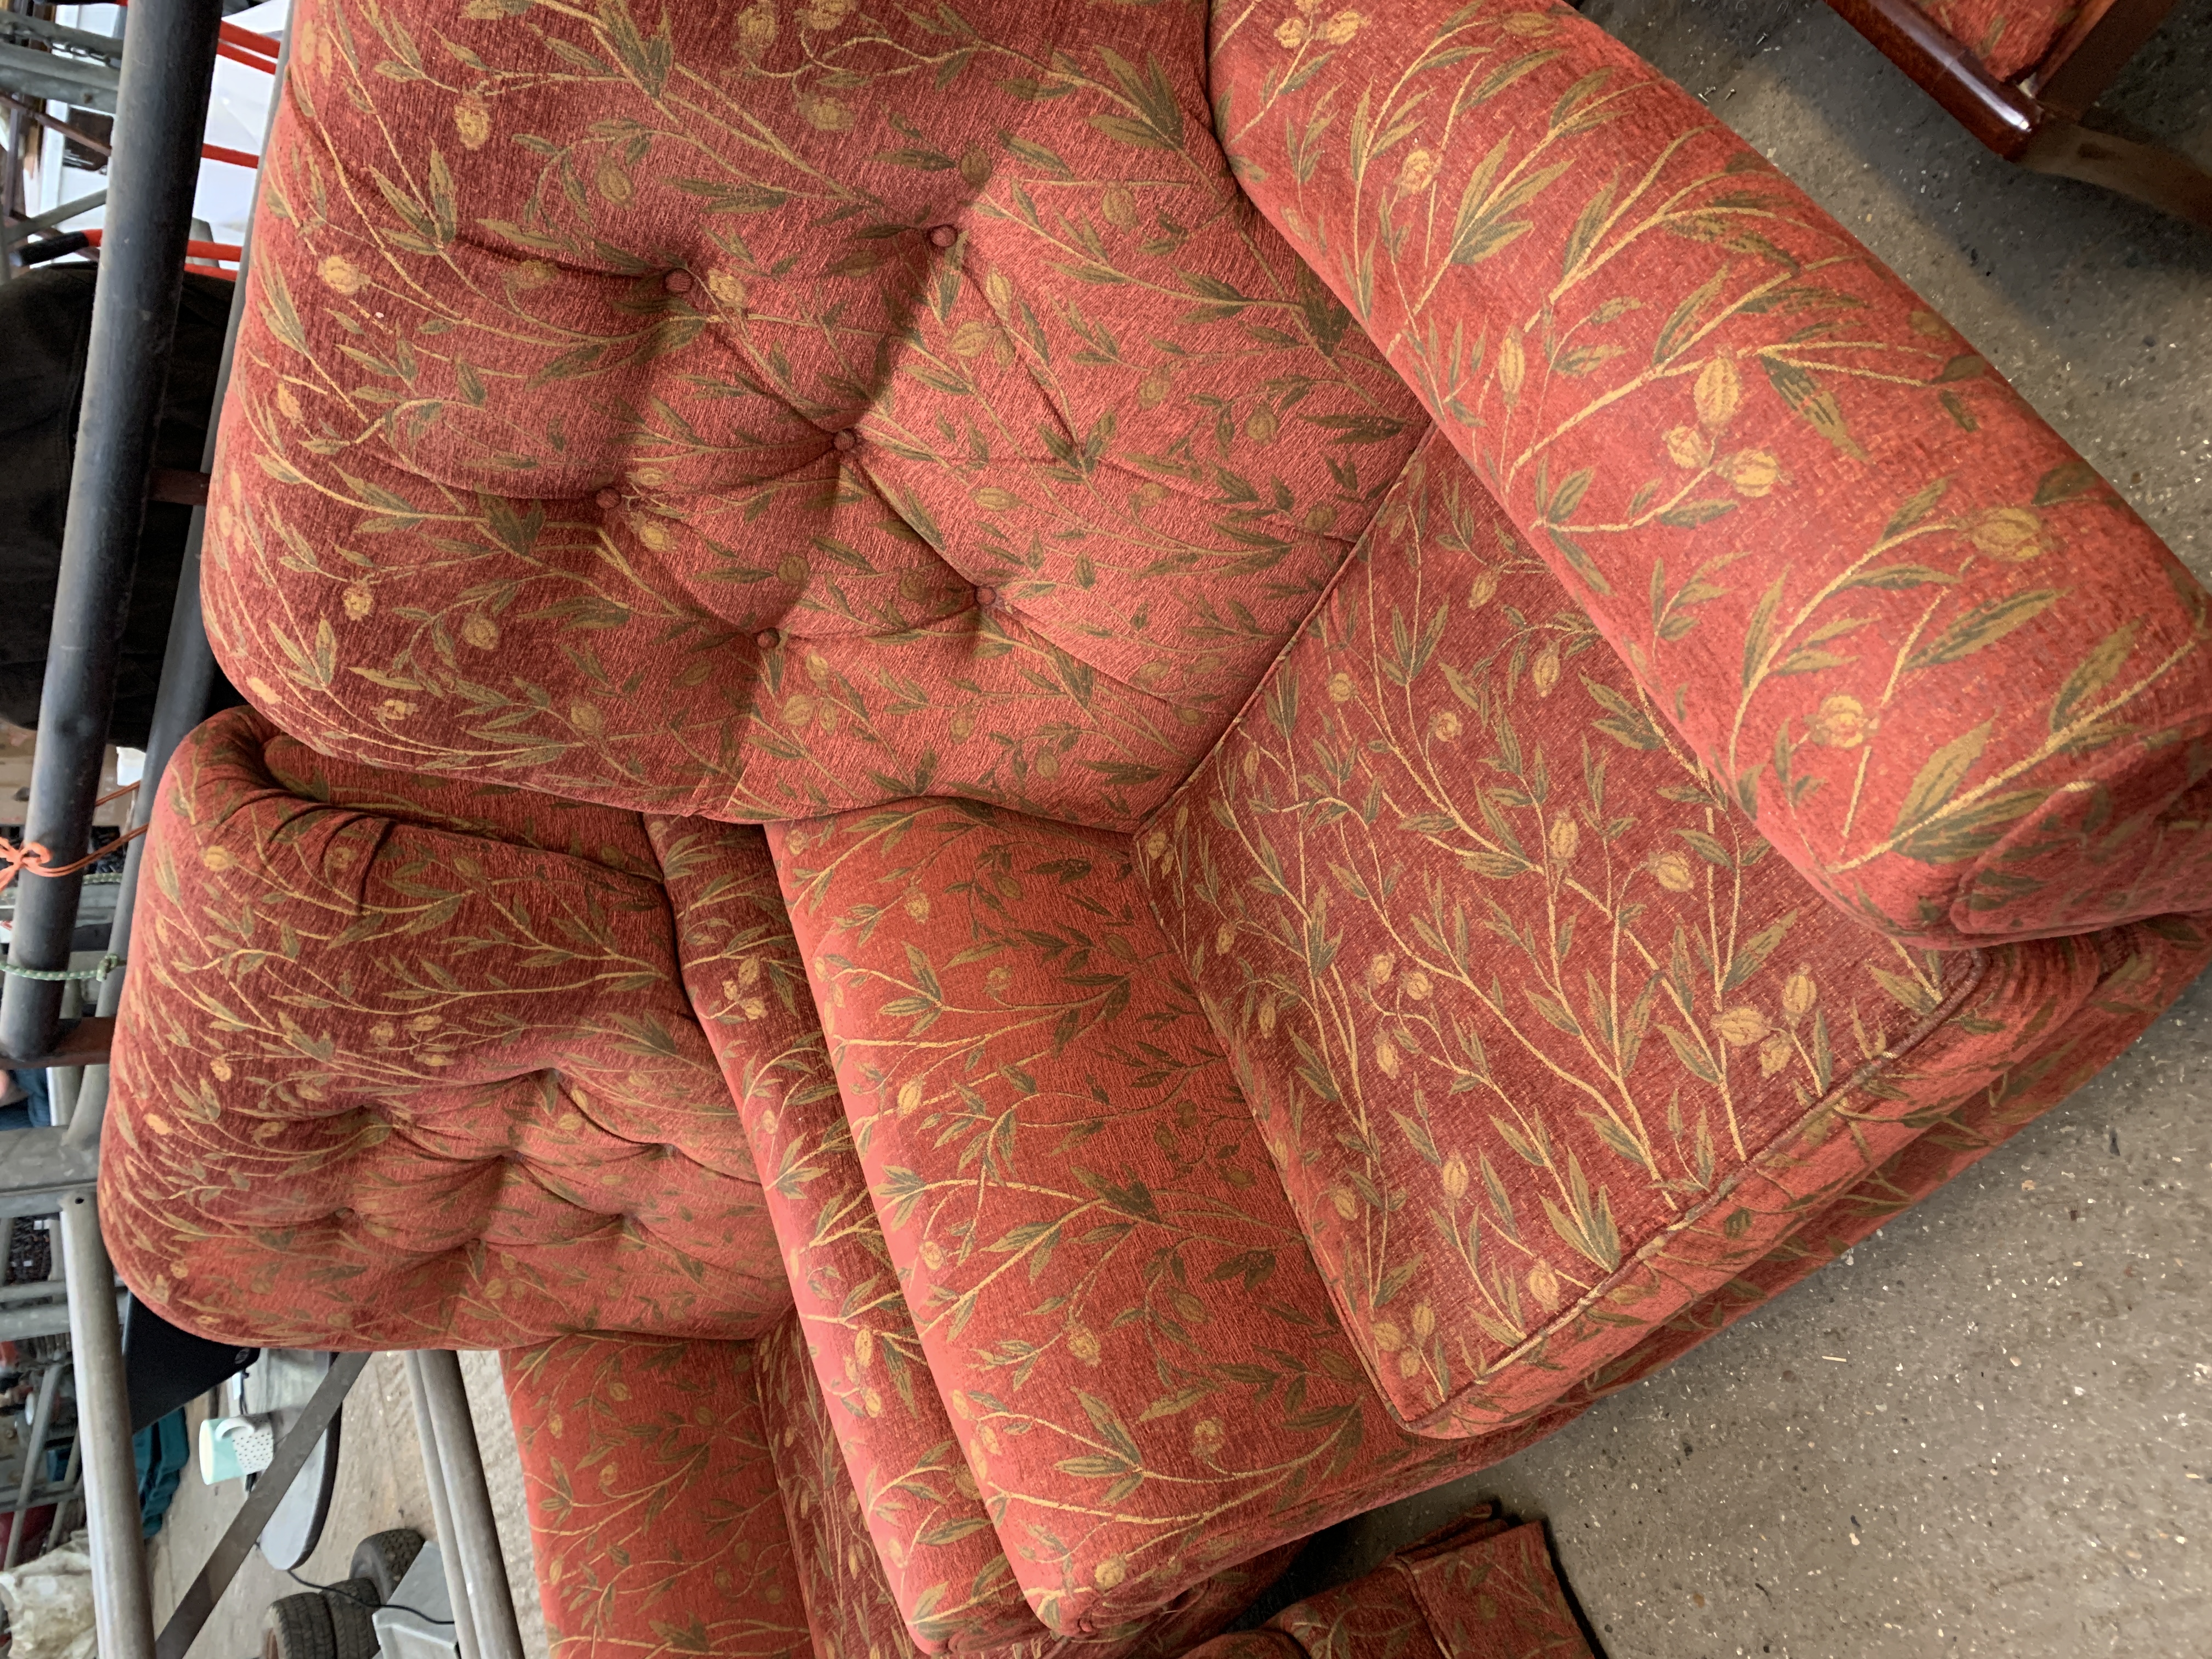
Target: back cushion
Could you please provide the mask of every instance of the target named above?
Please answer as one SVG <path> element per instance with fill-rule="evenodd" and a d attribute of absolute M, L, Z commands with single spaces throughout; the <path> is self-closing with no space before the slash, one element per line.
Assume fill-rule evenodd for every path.
<path fill-rule="evenodd" d="M 225 1340 L 299 1347 L 509 1346 L 589 1329 L 738 1338 L 758 1334 L 791 1300 L 736 1113 L 679 981 L 673 927 L 643 824 L 630 814 L 323 761 L 241 708 L 210 720 L 178 750 L 156 805 L 114 1060 L 101 1172 L 103 1223 L 118 1267 L 136 1293 L 178 1324 Z"/>
<path fill-rule="evenodd" d="M 801 8 L 566 9 L 303 3 L 278 123 L 210 524 L 206 614 L 231 677 L 278 723 L 319 749 L 383 764 L 487 777 L 638 809 L 738 819 L 790 818 L 916 793 L 979 796 L 1044 815 L 1127 828 L 1203 753 L 1346 552 L 1422 418 L 1395 375 L 1234 185 L 1208 121 L 1201 14 L 1007 0 L 941 15 L 826 0 Z"/>

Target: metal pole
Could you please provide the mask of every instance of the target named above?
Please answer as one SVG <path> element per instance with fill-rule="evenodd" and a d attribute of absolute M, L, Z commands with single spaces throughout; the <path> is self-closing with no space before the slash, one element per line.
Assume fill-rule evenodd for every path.
<path fill-rule="evenodd" d="M 461 1659 L 482 1659 L 459 1552 L 453 1544 L 455 1534 L 444 1468 L 427 1401 L 427 1393 L 419 1352 L 410 1351 L 403 1355 L 414 1412 L 440 1552 Z"/>
<path fill-rule="evenodd" d="M 27 97 L 52 100 L 114 114 L 119 106 L 116 71 L 106 65 L 68 58 L 0 42 L 0 87 Z"/>
<path fill-rule="evenodd" d="M 33 1280 L 21 1283 L 0 1285 L 0 1311 L 11 1310 L 61 1295 L 61 1287 L 50 1281 Z M 119 1279 L 116 1283 L 118 1290 L 124 1288 Z"/>
<path fill-rule="evenodd" d="M 29 239 L 33 234 L 57 228 L 70 220 L 103 206 L 107 193 L 103 190 L 94 191 L 38 216 L 21 220 L 9 226 L 0 240 L 10 246 Z"/>
<path fill-rule="evenodd" d="M 60 1211 L 60 1233 L 70 1301 L 78 1423 L 77 1437 L 85 1456 L 84 1492 L 93 1562 L 98 1650 L 103 1659 L 153 1659 L 154 1632 L 151 1594 L 143 1543 L 117 1302 L 111 1291 L 115 1271 L 100 1234 L 96 1203 L 89 1191 L 71 1194 Z M 139 33 L 152 33 L 151 25 L 142 22 Z"/>
<path fill-rule="evenodd" d="M 158 1659 L 185 1659 L 214 1609 L 340 1409 L 344 1397 L 372 1358 L 368 1352 L 354 1352 L 337 1354 L 315 1391 L 276 1447 L 274 1459 L 255 1480 L 250 1493 L 170 1615 L 158 1638 L 149 1638 L 146 1650 Z M 100 1579 L 99 1557 L 94 1557 L 95 1581 Z M 102 1627 L 100 1655 L 107 1656 Z"/>
<path fill-rule="evenodd" d="M 31 1505 L 32 1497 L 39 1484 L 40 1468 L 51 1426 L 61 1374 L 60 1363 L 49 1363 L 40 1380 L 29 1438 L 25 1449 L 23 1471 L 17 1494 L 14 1522 L 10 1524 L 3 1559 L 0 1559 L 0 1568 L 13 1569 L 20 1559 L 23 1528 L 20 1519 Z"/>
<path fill-rule="evenodd" d="M 118 147 L 110 166 L 108 224 L 95 295 L 79 428 L 24 836 L 64 861 L 82 855 L 88 841 L 182 285 L 184 260 L 221 19 L 218 0 L 167 0 L 144 7 L 127 35 L 118 102 Z M 66 964 L 82 882 L 75 876 L 27 878 L 16 909 L 11 957 L 17 966 L 52 970 Z M 0 1000 L 0 1056 L 46 1054 L 58 1036 L 60 983 L 9 976 Z M 125 1658 L 103 1640 L 106 1659 Z"/>
<path fill-rule="evenodd" d="M 133 798 L 127 828 L 135 829 L 149 821 L 160 783 L 175 749 L 203 718 L 214 682 L 215 663 L 204 627 L 199 576 L 207 508 L 204 502 L 192 509 L 138 791 Z M 202 472 L 211 472 L 239 334 L 245 313 L 259 185 L 257 180 L 256 215 L 248 216 L 200 465 Z M 130 956 L 137 884 L 146 843 L 143 836 L 129 843 L 109 940 L 109 953 L 123 963 Z M 109 1068 L 88 1066 L 72 1115 L 69 1141 L 74 1146 L 96 1146 L 108 1097 Z M 262 147 L 265 155 L 288 76 L 292 33 L 288 29 L 280 52 Z M 110 1018 L 118 1012 L 125 971 L 119 968 L 102 981 L 94 1012 Z"/>
<path fill-rule="evenodd" d="M 59 1211 L 69 1193 L 89 1188 L 97 1179 L 97 1146 L 70 1144 L 64 1129 L 47 1127 L 9 1131 L 4 1162 L 0 1162 L 0 1216 L 18 1217 L 48 1215 Z"/>
<path fill-rule="evenodd" d="M 0 1506 L 0 1515 L 19 1516 L 33 1510 L 51 1504 L 57 1505 L 82 1496 L 72 1484 L 65 1482 L 60 1485 L 39 1490 L 7 1505 Z M 48 1538 L 50 1542 L 57 1528 L 50 1524 Z M 14 1547 L 14 1528 L 10 1527 L 10 1548 Z M 62 1518 L 58 1509 L 54 1519 L 57 1523 Z"/>
<path fill-rule="evenodd" d="M 459 1560 L 482 1659 L 524 1659 L 520 1632 L 458 1356 L 448 1350 L 420 1351 L 418 1370 L 443 1472 L 453 1525 L 452 1542 L 441 1552 Z"/>
<path fill-rule="evenodd" d="M 0 1310 L 0 1340 L 21 1341 L 39 1337 L 67 1334 L 72 1330 L 71 1310 L 68 1302 L 58 1300 L 45 1304 Z M 110 1291 L 111 1300 L 119 1304 L 127 1292 Z"/>

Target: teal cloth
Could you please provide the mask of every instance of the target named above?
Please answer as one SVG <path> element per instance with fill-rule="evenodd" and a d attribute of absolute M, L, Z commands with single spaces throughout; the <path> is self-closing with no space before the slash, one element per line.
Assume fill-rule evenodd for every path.
<path fill-rule="evenodd" d="M 191 1455 L 191 1440 L 183 1408 L 179 1408 L 133 1436 L 132 1443 L 141 1504 L 143 1537 L 149 1540 L 160 1533 Z"/>

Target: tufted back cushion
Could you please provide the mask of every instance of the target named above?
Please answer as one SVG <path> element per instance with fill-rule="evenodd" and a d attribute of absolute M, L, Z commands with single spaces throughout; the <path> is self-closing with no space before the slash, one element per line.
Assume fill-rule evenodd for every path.
<path fill-rule="evenodd" d="M 1417 406 L 1342 307 L 1239 193 L 1210 127 L 1201 9 L 1013 1 L 864 12 L 850 0 L 783 6 L 565 9 L 319 0 L 301 4 L 214 495 L 206 592 L 209 625 L 231 676 L 282 726 L 326 752 L 412 769 L 469 775 L 635 808 L 742 820 L 796 817 L 913 793 L 976 796 L 1060 818 L 1125 828 L 1159 800 L 1219 732 L 1340 561 L 1417 435 Z"/>
<path fill-rule="evenodd" d="M 315 755 L 242 708 L 203 726 L 177 753 L 157 803 L 117 1046 L 102 1163 L 103 1224 L 120 1270 L 138 1296 L 181 1325 L 228 1340 L 301 1347 L 496 1346 L 583 1329 L 737 1338 L 755 1335 L 791 1302 L 737 1114 L 678 979 L 675 931 L 646 825 L 634 815 L 461 782 L 383 775 Z"/>

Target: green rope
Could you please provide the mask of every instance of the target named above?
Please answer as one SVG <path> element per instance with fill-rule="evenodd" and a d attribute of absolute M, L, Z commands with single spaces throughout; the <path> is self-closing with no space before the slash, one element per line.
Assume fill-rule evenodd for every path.
<path fill-rule="evenodd" d="M 93 981 L 103 980 L 118 967 L 123 965 L 123 959 L 110 952 L 95 969 L 77 970 L 41 970 L 20 967 L 9 961 L 0 961 L 0 973 L 29 980 L 51 982 Z"/>

